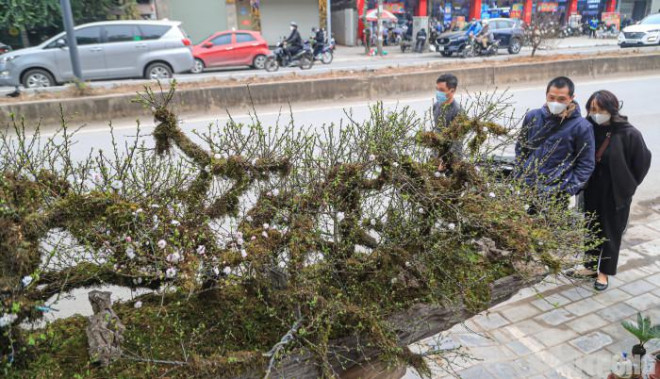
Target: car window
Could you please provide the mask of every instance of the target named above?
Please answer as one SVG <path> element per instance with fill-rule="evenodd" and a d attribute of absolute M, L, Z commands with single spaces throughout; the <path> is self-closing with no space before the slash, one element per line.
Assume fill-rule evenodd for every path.
<path fill-rule="evenodd" d="M 144 40 L 154 40 L 158 39 L 164 35 L 171 27 L 167 25 L 140 25 L 139 28 L 141 32 L 142 38 Z"/>
<path fill-rule="evenodd" d="M 134 41 L 138 41 L 142 39 L 142 37 L 139 32 L 139 31 L 135 25 L 112 25 L 110 26 L 105 26 L 106 36 L 106 40 L 108 43 L 121 42 Z"/>
<path fill-rule="evenodd" d="M 220 45 L 224 45 L 231 44 L 232 40 L 232 35 L 230 34 L 224 34 L 219 36 L 218 36 L 211 40 L 210 42 L 217 46 Z"/>
<path fill-rule="evenodd" d="M 660 15 L 654 15 L 646 18 L 641 21 L 640 24 L 645 25 L 660 25 Z"/>
<path fill-rule="evenodd" d="M 101 27 L 96 26 L 94 27 L 88 27 L 80 29 L 75 31 L 76 40 L 78 45 L 85 45 L 96 44 L 100 43 L 100 37 Z"/>
<path fill-rule="evenodd" d="M 255 41 L 257 40 L 250 34 L 246 33 L 236 33 L 236 43 L 243 43 Z"/>

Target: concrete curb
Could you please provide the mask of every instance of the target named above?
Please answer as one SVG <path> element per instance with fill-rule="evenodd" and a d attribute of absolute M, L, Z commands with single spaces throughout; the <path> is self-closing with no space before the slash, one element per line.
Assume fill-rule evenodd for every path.
<path fill-rule="evenodd" d="M 404 74 L 375 74 L 346 76 L 338 78 L 304 79 L 281 82 L 179 90 L 176 95 L 176 107 L 178 112 L 184 113 L 221 111 L 231 107 L 244 106 L 253 102 L 255 105 L 282 104 L 323 100 L 375 99 L 385 95 L 415 93 L 431 88 L 440 72 L 436 69 L 427 71 Z M 451 69 L 463 86 L 488 85 L 498 86 L 543 81 L 559 75 L 574 77 L 601 77 L 610 75 L 658 71 L 660 67 L 660 53 L 619 57 L 599 57 L 583 59 L 521 64 L 503 64 L 487 67 Z M 67 117 L 78 122 L 107 121 L 114 119 L 148 116 L 150 111 L 131 101 L 136 95 L 122 94 L 85 98 L 46 100 L 0 105 L 0 125 L 10 124 L 12 115 L 22 116 L 29 121 L 40 120 L 42 124 L 52 125 L 60 123 L 60 106 Z"/>

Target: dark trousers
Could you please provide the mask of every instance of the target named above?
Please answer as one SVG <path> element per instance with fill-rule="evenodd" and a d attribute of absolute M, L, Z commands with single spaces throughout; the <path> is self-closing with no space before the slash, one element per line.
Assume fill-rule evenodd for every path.
<path fill-rule="evenodd" d="M 590 228 L 598 238 L 606 240 L 601 245 L 594 249 L 587 252 L 587 260 L 585 267 L 595 270 L 607 275 L 616 275 L 620 248 L 623 234 L 627 226 L 632 198 L 628 200 L 625 206 L 616 208 L 614 199 L 608 186 L 592 189 L 591 192 L 588 188 L 585 192 L 585 211 L 595 216 Z"/>

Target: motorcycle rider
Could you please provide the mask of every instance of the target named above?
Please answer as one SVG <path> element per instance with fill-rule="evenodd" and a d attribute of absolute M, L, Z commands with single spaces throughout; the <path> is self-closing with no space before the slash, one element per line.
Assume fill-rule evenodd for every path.
<path fill-rule="evenodd" d="M 488 20 L 484 20 L 482 21 L 483 27 L 479 33 L 477 34 L 476 39 L 482 46 L 485 51 L 488 47 L 488 45 L 494 41 L 494 37 L 493 33 L 490 29 Z"/>
<path fill-rule="evenodd" d="M 313 27 L 312 30 L 313 35 L 314 33 L 313 53 L 315 57 L 319 54 L 322 53 L 325 43 L 325 34 L 323 30 L 324 29 Z"/>
<path fill-rule="evenodd" d="M 302 39 L 298 31 L 298 27 L 297 23 L 292 21 L 290 25 L 291 32 L 289 36 L 285 41 L 287 45 L 286 49 L 287 57 L 287 65 L 291 58 L 296 54 L 303 48 L 303 44 Z"/>
<path fill-rule="evenodd" d="M 476 20 L 476 18 L 472 18 L 472 23 L 469 27 L 466 32 L 466 35 L 469 36 L 472 34 L 474 36 L 478 35 L 478 34 L 482 29 L 482 23 Z"/>

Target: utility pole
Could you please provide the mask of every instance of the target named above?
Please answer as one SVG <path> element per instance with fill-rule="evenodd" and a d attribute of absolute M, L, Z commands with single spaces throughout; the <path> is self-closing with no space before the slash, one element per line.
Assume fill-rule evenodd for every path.
<path fill-rule="evenodd" d="M 73 72 L 79 83 L 83 80 L 76 38 L 74 31 L 74 25 L 71 7 L 70 0 L 60 0 L 65 31 L 66 31 L 66 35 Z"/>
<path fill-rule="evenodd" d="M 327 0 L 327 8 L 326 23 L 327 39 L 327 43 L 330 43 L 332 36 L 331 15 L 332 10 L 331 7 L 331 0 Z"/>
<path fill-rule="evenodd" d="M 378 0 L 377 15 L 377 52 L 379 56 L 383 56 L 383 21 L 382 23 L 383 0 Z"/>

